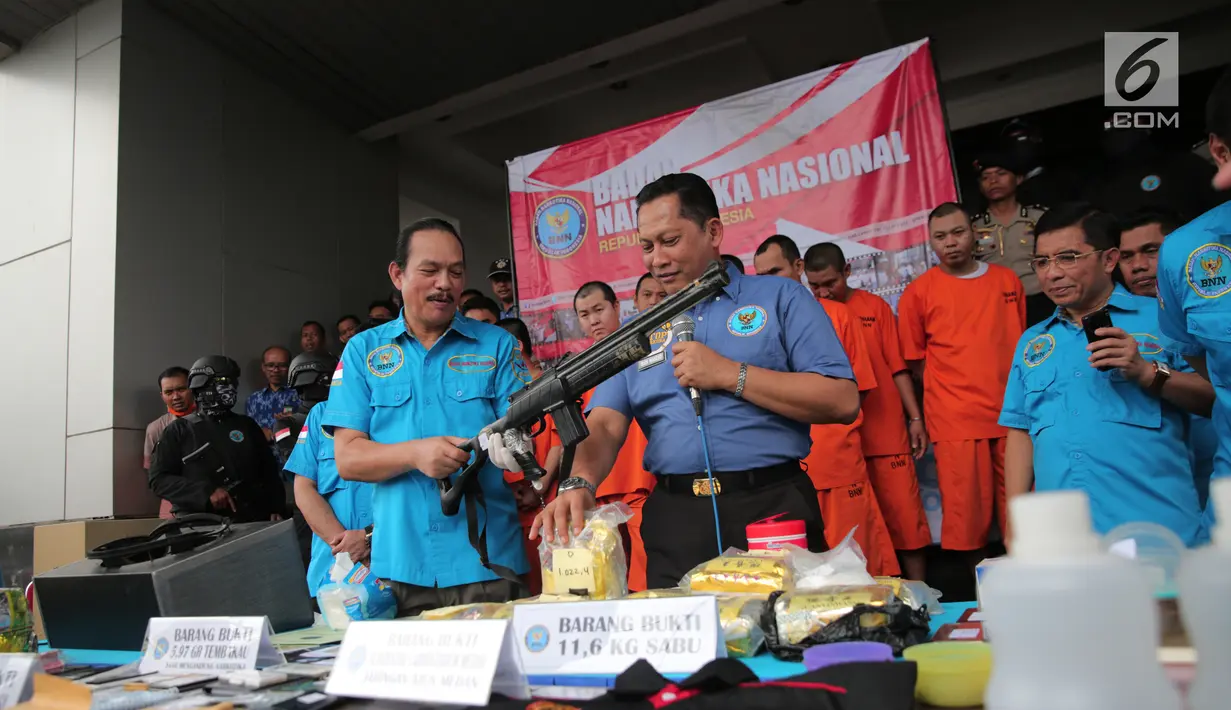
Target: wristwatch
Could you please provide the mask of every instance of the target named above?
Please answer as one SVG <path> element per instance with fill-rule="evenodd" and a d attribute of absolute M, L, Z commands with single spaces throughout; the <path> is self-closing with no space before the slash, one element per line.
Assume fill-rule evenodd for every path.
<path fill-rule="evenodd" d="M 364 529 L 365 537 L 365 542 L 366 546 L 370 549 L 371 547 L 374 525 L 369 525 Z"/>
<path fill-rule="evenodd" d="M 562 494 L 567 491 L 576 489 L 583 488 L 589 491 L 591 495 L 597 498 L 596 487 L 586 479 L 578 477 L 569 477 L 560 482 L 558 489 L 557 495 Z"/>
<path fill-rule="evenodd" d="M 1168 365 L 1158 361 L 1153 361 L 1153 365 L 1154 377 L 1147 389 L 1148 393 L 1154 396 L 1160 396 L 1165 385 L 1172 373 Z"/>

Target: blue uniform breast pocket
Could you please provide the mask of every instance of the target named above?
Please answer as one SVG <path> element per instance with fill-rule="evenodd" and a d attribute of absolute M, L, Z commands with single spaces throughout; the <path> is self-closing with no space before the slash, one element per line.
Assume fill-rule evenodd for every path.
<path fill-rule="evenodd" d="M 1027 371 L 1023 378 L 1023 388 L 1025 395 L 1026 412 L 1030 417 L 1030 427 L 1029 434 L 1033 437 L 1055 423 L 1055 408 L 1063 405 L 1061 394 L 1055 387 L 1056 372 L 1054 368 L 1049 367 Z"/>
<path fill-rule="evenodd" d="M 707 333 L 706 344 L 720 354 L 729 359 L 780 372 L 792 371 L 787 359 L 787 351 L 775 313 L 759 305 L 749 304 L 737 308 L 728 316 L 720 331 Z"/>
<path fill-rule="evenodd" d="M 1207 303 L 1203 303 L 1187 314 L 1190 333 L 1200 339 L 1226 343 L 1231 343 L 1231 319 L 1227 318 L 1225 314 L 1214 311 L 1213 306 Z"/>
<path fill-rule="evenodd" d="M 1137 384 L 1126 379 L 1118 369 L 1105 374 L 1113 396 L 1107 397 L 1102 406 L 1102 418 L 1108 421 L 1157 430 L 1162 424 L 1162 406 L 1160 400 L 1150 395 Z"/>
<path fill-rule="evenodd" d="M 411 430 L 414 419 L 410 416 L 409 405 L 412 399 L 412 394 L 408 383 L 398 384 L 390 383 L 372 387 L 370 400 L 373 408 L 372 418 L 369 431 L 371 439 L 380 443 L 395 443 L 417 438 Z"/>
<path fill-rule="evenodd" d="M 493 405 L 494 379 L 494 372 L 483 372 L 451 375 L 444 380 L 443 386 L 450 409 L 458 413 L 457 421 L 474 422 L 479 423 L 476 430 L 465 435 L 477 434 L 479 429 L 495 420 L 495 410 Z"/>

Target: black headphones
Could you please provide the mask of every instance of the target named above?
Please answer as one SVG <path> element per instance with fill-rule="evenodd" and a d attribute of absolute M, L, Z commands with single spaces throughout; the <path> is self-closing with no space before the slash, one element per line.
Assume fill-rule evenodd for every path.
<path fill-rule="evenodd" d="M 123 538 L 98 546 L 87 553 L 86 558 L 99 561 L 104 568 L 114 568 L 136 563 L 153 561 L 167 555 L 184 553 L 225 536 L 230 530 L 230 520 L 224 517 L 210 514 L 189 514 L 162 523 L 148 535 Z"/>

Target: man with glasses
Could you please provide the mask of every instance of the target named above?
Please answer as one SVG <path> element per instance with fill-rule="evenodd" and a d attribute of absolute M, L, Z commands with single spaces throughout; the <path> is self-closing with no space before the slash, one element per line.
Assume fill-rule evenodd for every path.
<path fill-rule="evenodd" d="M 1009 498 L 1031 491 L 1082 490 L 1088 494 L 1095 528 L 1101 535 L 1126 522 L 1150 522 L 1166 526 L 1190 546 L 1207 540 L 1186 443 L 1186 411 L 1208 416 L 1214 401 L 1213 387 L 1198 375 L 1177 371 L 1182 359 L 1162 349 L 1155 301 L 1131 294 L 1112 279 L 1119 258 L 1120 228 L 1112 217 L 1086 203 L 1069 203 L 1050 210 L 1039 220 L 1032 266 L 1046 295 L 1058 306 L 1052 315 L 1022 334 L 1013 361 L 999 423 L 1009 428 L 1006 458 L 1006 485 Z M 1081 320 L 1106 308 L 1113 327 L 1097 327 L 1090 343 Z"/>
<path fill-rule="evenodd" d="M 1129 215 L 1121 225 L 1122 229 L 1119 245 L 1120 257 L 1118 267 L 1122 282 L 1132 294 L 1153 299 L 1158 297 L 1157 274 L 1159 253 L 1165 237 L 1175 230 L 1182 222 L 1177 215 L 1160 210 L 1144 209 Z M 1190 415 L 1188 437 L 1199 501 L 1204 508 L 1208 497 L 1209 482 L 1214 468 L 1214 457 L 1219 444 L 1212 420 L 1204 416 Z M 1186 362 L 1176 368 L 1182 372 L 1192 372 L 1192 367 Z"/>
<path fill-rule="evenodd" d="M 249 395 L 245 404 L 245 414 L 259 424 L 267 440 L 273 443 L 275 439 L 275 432 L 282 428 L 277 424 L 290 420 L 299 407 L 300 401 L 295 390 L 286 386 L 291 356 L 289 350 L 281 346 L 270 346 L 262 353 L 262 373 L 267 382 L 267 386 Z M 275 446 L 273 450 L 280 464 L 286 463 Z"/>

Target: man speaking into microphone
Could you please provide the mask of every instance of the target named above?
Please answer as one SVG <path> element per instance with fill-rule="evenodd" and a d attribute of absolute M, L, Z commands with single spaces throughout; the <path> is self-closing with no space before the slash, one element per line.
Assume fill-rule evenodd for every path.
<path fill-rule="evenodd" d="M 691 342 L 670 336 L 659 349 L 596 388 L 587 409 L 588 438 L 579 445 L 571 477 L 561 482 L 558 497 L 541 512 L 531 530 L 531 537 L 565 538 L 582 530 L 585 511 L 595 505 L 595 492 L 612 468 L 634 419 L 648 438 L 643 467 L 654 474 L 657 484 L 644 506 L 641 530 L 647 557 L 647 588 L 673 587 L 695 565 L 720 554 L 719 546 L 747 549 L 746 524 L 777 514 L 805 522 L 810 548 L 825 550 L 823 523 L 813 485 L 798 463 L 810 452 L 810 424 L 853 423 L 858 412 L 859 398 L 851 368 L 825 311 L 802 285 L 784 279 L 751 277 L 727 267 L 731 282 L 718 296 L 695 307 L 690 314 L 695 328 Z M 706 180 L 694 174 L 669 174 L 645 186 L 637 196 L 639 235 L 645 265 L 670 296 L 701 276 L 709 262 L 718 260 L 724 232 L 715 197 Z M 698 419 L 688 389 L 697 390 L 702 414 Z"/>

